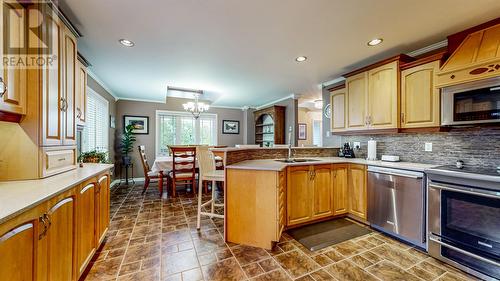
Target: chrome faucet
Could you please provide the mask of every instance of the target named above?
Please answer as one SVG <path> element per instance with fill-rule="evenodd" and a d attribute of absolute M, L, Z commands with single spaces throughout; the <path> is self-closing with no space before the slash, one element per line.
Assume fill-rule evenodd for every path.
<path fill-rule="evenodd" d="M 292 126 L 290 126 L 289 129 L 288 137 L 289 141 L 288 146 L 288 154 L 287 161 L 292 161 L 292 139 L 291 141 L 292 133 Z"/>

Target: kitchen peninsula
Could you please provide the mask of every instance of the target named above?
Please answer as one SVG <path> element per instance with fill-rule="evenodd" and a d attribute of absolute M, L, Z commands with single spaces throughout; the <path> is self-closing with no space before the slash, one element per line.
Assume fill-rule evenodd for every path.
<path fill-rule="evenodd" d="M 369 161 L 357 158 L 345 158 L 335 157 L 338 150 L 334 148 L 293 148 L 296 161 L 291 163 L 284 162 L 288 149 L 275 148 L 247 149 L 228 148 L 230 149 L 214 149 L 215 153 L 225 152 L 227 162 L 226 173 L 225 203 L 226 207 L 226 240 L 230 242 L 271 249 L 274 242 L 279 241 L 283 230 L 336 217 L 348 216 L 366 224 L 367 214 L 367 165 L 421 172 L 436 165 L 402 162 L 395 163 L 378 161 Z M 238 162 L 238 157 L 243 155 L 244 159 Z"/>

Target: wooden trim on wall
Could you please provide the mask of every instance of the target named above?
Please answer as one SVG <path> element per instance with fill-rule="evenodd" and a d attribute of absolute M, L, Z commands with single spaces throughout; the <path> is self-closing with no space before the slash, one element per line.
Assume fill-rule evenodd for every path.
<path fill-rule="evenodd" d="M 410 62 L 414 60 L 414 58 L 404 54 L 401 54 L 394 56 L 380 61 L 370 65 L 361 68 L 350 72 L 343 75 L 342 76 L 346 78 L 367 71 L 395 61 L 399 61 L 401 63 L 406 63 Z"/>
<path fill-rule="evenodd" d="M 17 114 L 6 112 L 0 111 L 0 121 L 11 122 L 15 123 L 19 123 L 21 120 L 23 116 L 19 114 Z"/>
<path fill-rule="evenodd" d="M 343 82 L 334 84 L 324 88 L 326 89 L 326 90 L 330 92 L 336 91 L 337 90 L 344 89 L 345 87 L 345 81 Z"/>
<path fill-rule="evenodd" d="M 447 53 L 446 50 L 441 50 L 440 52 L 429 55 L 422 57 L 421 58 L 411 62 L 405 63 L 400 66 L 400 70 L 403 70 L 418 66 L 432 62 L 438 60 L 440 61 L 440 66 L 443 64 Z"/>

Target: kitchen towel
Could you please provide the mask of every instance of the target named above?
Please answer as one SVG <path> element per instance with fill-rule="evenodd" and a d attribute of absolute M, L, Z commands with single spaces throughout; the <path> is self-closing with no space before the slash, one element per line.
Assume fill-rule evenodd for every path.
<path fill-rule="evenodd" d="M 377 141 L 376 141 L 372 139 L 368 141 L 367 159 L 368 160 L 373 161 L 377 159 Z"/>

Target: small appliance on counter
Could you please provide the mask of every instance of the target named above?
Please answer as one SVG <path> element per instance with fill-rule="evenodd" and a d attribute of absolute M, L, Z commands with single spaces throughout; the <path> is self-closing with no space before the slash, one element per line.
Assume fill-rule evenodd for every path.
<path fill-rule="evenodd" d="M 347 142 L 346 142 L 343 147 L 339 152 L 339 157 L 351 158 L 355 158 L 354 150 L 351 148 L 349 143 Z"/>
<path fill-rule="evenodd" d="M 393 162 L 399 162 L 400 160 L 399 156 L 389 155 L 382 155 L 381 159 L 382 161 Z"/>

